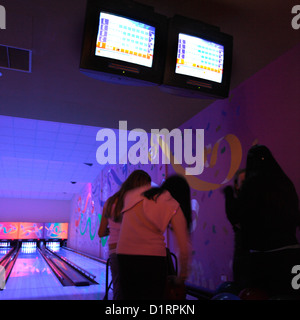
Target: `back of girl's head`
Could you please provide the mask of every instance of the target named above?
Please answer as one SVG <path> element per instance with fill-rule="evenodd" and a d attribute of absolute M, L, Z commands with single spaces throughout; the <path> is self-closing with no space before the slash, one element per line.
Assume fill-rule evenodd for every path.
<path fill-rule="evenodd" d="M 179 203 L 187 222 L 188 229 L 190 230 L 191 225 L 192 213 L 191 207 L 190 188 L 186 180 L 183 176 L 178 175 L 174 175 L 167 178 L 162 185 L 158 188 L 153 188 L 145 192 L 143 195 L 149 199 L 155 199 L 156 194 L 158 196 L 165 190 L 167 190 L 175 200 Z"/>
<path fill-rule="evenodd" d="M 151 184 L 151 178 L 148 173 L 142 170 L 134 170 L 123 183 L 121 186 L 120 190 L 110 198 L 109 204 L 107 208 L 108 216 L 112 216 L 111 215 L 112 204 L 115 203 L 115 207 L 113 216 L 115 221 L 120 221 L 121 219 L 121 212 L 123 207 L 125 194 L 129 191 L 136 188 Z"/>
<path fill-rule="evenodd" d="M 151 178 L 148 173 L 142 170 L 136 170 L 132 172 L 124 182 L 121 187 L 119 192 L 122 193 L 124 193 L 135 188 L 143 186 L 151 183 Z"/>
<path fill-rule="evenodd" d="M 269 149 L 263 145 L 253 145 L 249 150 L 247 155 L 246 170 L 246 176 L 247 178 L 254 175 L 263 175 L 276 176 L 284 174 L 282 170 Z"/>

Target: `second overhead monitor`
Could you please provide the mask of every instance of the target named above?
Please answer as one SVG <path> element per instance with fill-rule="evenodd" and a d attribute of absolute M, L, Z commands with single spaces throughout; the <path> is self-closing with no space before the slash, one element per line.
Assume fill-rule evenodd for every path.
<path fill-rule="evenodd" d="M 164 89 L 174 93 L 189 96 L 202 97 L 227 98 L 230 86 L 233 40 L 231 36 L 220 32 L 219 28 L 194 20 L 179 16 L 174 16 L 169 23 L 168 44 L 166 62 L 163 85 Z"/>

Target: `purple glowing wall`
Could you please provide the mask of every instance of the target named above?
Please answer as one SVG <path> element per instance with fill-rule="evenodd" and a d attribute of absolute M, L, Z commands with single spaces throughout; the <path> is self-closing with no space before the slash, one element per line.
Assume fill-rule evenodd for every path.
<path fill-rule="evenodd" d="M 207 108 L 181 126 L 180 128 L 204 129 L 205 159 L 205 170 L 200 176 L 188 177 L 192 191 L 193 219 L 193 230 L 192 235 L 193 253 L 191 264 L 190 282 L 213 289 L 223 280 L 232 280 L 233 230 L 226 218 L 222 190 L 228 184 L 233 184 L 233 175 L 236 169 L 245 167 L 246 153 L 252 145 L 258 143 L 267 145 L 283 169 L 292 180 L 299 195 L 300 187 L 299 165 L 300 161 L 299 125 L 300 121 L 299 103 L 300 67 L 299 62 L 300 44 L 263 69 L 232 91 L 228 99 L 216 101 Z M 167 173 L 175 173 L 174 166 L 169 165 Z M 181 169 L 177 166 L 175 168 L 179 173 Z"/>

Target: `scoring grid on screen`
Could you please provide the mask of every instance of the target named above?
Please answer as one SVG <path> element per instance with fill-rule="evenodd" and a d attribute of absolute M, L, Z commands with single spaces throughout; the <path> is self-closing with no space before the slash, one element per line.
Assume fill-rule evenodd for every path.
<path fill-rule="evenodd" d="M 222 82 L 223 69 L 224 57 L 224 48 L 222 45 L 212 42 L 210 42 L 200 38 L 191 36 L 185 34 L 179 33 L 178 42 L 178 46 L 176 67 L 175 72 L 181 74 L 192 76 L 203 79 L 209 80 L 220 83 Z"/>
<path fill-rule="evenodd" d="M 154 50 L 155 34 L 155 28 L 139 22 L 114 15 L 101 12 L 99 19 L 99 25 L 95 52 L 96 56 L 111 58 L 141 65 L 148 67 L 152 67 Z"/>

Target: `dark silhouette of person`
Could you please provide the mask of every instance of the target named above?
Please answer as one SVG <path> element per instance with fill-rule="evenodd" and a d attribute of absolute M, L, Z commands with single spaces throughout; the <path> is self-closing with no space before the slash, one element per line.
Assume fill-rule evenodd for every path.
<path fill-rule="evenodd" d="M 242 241 L 240 219 L 240 213 L 238 209 L 239 200 L 238 199 L 241 187 L 245 178 L 245 169 L 241 169 L 236 172 L 234 179 L 234 186 L 228 186 L 224 188 L 223 192 L 225 196 L 225 210 L 228 221 L 231 223 L 234 233 L 234 243 L 233 262 L 232 267 L 233 275 L 233 279 L 240 289 L 244 288 L 243 278 L 244 280 L 243 273 L 248 263 L 248 257 L 249 251 L 243 248 Z"/>
<path fill-rule="evenodd" d="M 245 271 L 247 275 L 245 279 L 247 287 L 255 287 L 263 289 L 272 297 L 277 296 L 290 295 L 300 296 L 300 290 L 295 290 L 291 284 L 293 277 L 292 268 L 296 265 L 300 265 L 300 246 L 296 237 L 296 230 L 299 225 L 300 217 L 298 196 L 292 182 L 284 172 L 279 165 L 268 148 L 262 145 L 255 145 L 248 150 L 246 166 L 246 176 L 238 197 L 237 211 L 239 215 L 243 247 L 249 250 L 249 264 Z"/>

